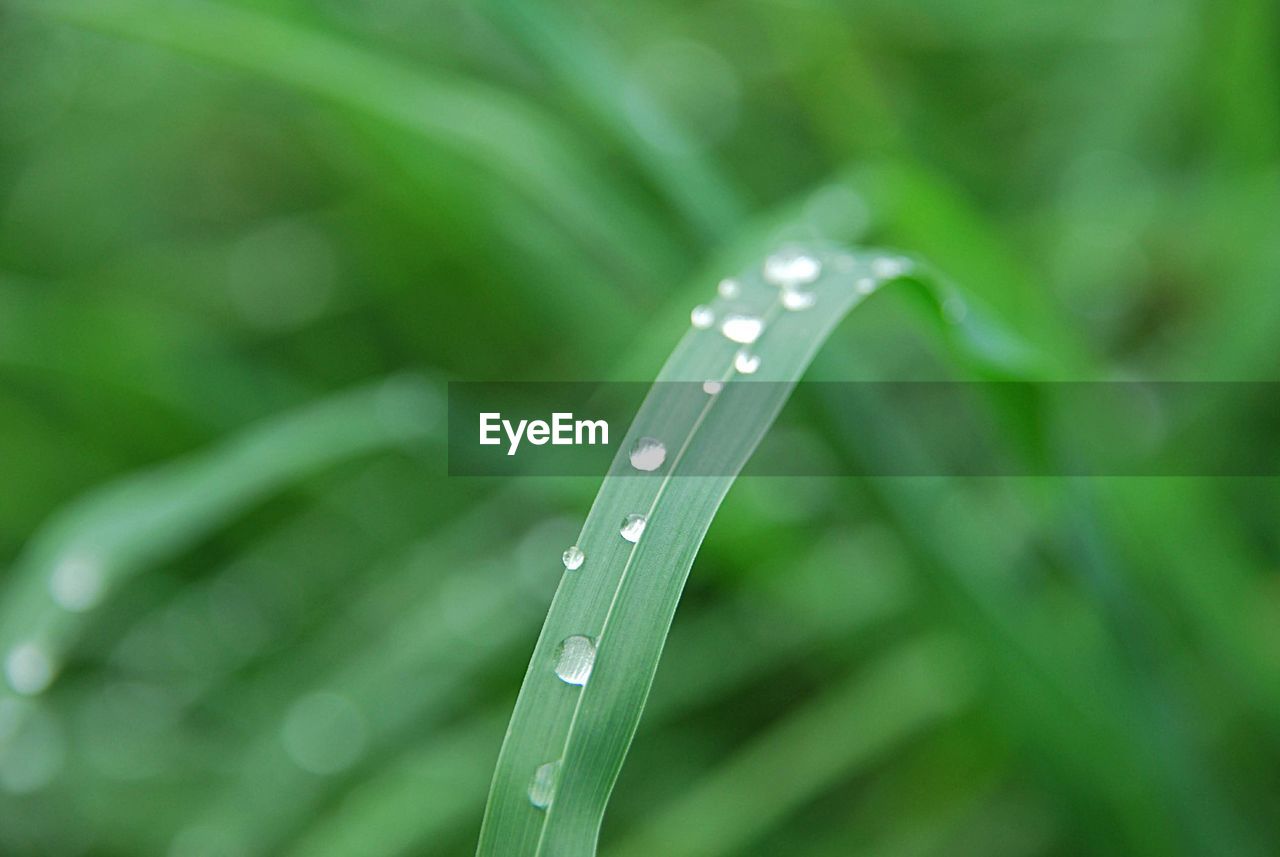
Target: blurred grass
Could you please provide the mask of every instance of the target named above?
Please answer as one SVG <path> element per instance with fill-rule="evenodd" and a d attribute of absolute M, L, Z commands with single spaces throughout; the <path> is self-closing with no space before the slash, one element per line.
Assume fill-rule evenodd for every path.
<path fill-rule="evenodd" d="M 0 7 L 0 632 L 9 668 L 0 702 L 0 853 L 19 855 L 471 854 L 504 722 L 568 545 L 598 485 L 594 480 L 523 480 L 512 487 L 445 477 L 440 447 L 410 443 L 362 398 L 390 377 L 650 380 L 714 282 L 775 239 L 894 245 L 926 260 L 974 296 L 973 317 L 1035 346 L 1037 378 L 1275 379 L 1279 265 L 1280 12 L 1260 0 L 1088 3 L 1056 7 L 996 0 L 902 4 L 780 0 L 615 6 L 547 3 L 2 0 Z M 1280 707 L 1280 499 L 1270 479 L 779 479 L 740 481 L 706 538 L 604 828 L 601 853 L 1144 855 L 1276 854 Z M 920 320 L 910 296 L 885 294 L 840 327 L 812 378 L 988 378 L 993 370 Z M 952 640 L 965 656 L 968 702 L 913 731 L 908 703 L 859 696 L 864 685 L 911 695 L 888 664 L 922 640 Z M 883 402 L 849 413 L 800 391 L 815 448 L 852 462 L 910 443 Z M 111 584 L 91 598 L 75 562 L 50 579 L 79 520 L 112 562 Z M 998 411 L 1011 455 L 1052 448 L 1052 425 L 1009 406 Z M 26 640 L 56 626 L 56 672 L 37 690 Z M 242 444 L 273 437 L 256 458 Z"/>

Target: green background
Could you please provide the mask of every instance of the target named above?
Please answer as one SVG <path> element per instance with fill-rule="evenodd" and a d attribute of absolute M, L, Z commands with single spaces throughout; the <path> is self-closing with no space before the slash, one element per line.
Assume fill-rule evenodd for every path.
<path fill-rule="evenodd" d="M 449 380 L 650 380 L 715 283 L 783 241 L 823 240 L 894 247 L 940 269 L 1006 334 L 1035 350 L 1040 380 L 1275 380 L 1280 319 L 1280 12 L 1266 0 L 735 2 L 598 3 L 291 0 L 0 0 L 0 736 L 0 853 L 16 855 L 462 855 L 473 851 L 490 774 L 536 632 L 598 479 L 449 479 L 445 474 L 444 385 Z M 1280 852 L 1280 497 L 1273 478 L 743 479 L 732 491 L 696 561 L 647 712 L 602 830 L 603 855 L 1265 855 Z M 976 374 L 904 300 L 885 292 L 844 324 L 812 370 L 819 379 L 961 379 Z M 835 415 L 801 391 L 815 417 L 790 440 L 813 455 L 854 462 L 899 433 L 890 408 Z M 1018 408 L 1000 414 L 1011 456 L 1051 453 L 1055 426 Z"/>

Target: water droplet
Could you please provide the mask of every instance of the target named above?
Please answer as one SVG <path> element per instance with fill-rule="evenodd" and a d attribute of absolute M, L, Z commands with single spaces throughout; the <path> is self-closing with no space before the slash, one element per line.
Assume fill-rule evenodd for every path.
<path fill-rule="evenodd" d="M 592 672 L 596 651 L 595 643 L 589 638 L 581 635 L 575 635 L 567 638 L 559 644 L 556 655 L 555 672 L 558 677 L 568 684 L 582 686 L 586 684 Z"/>
<path fill-rule="evenodd" d="M 656 471 L 664 463 L 666 456 L 666 447 L 661 441 L 650 437 L 642 437 L 636 441 L 630 453 L 630 463 L 635 469 L 646 472 Z"/>
<path fill-rule="evenodd" d="M 817 279 L 821 272 L 821 264 L 818 259 L 797 248 L 784 248 L 766 259 L 763 272 L 765 280 L 777 286 L 792 287 L 807 284 Z"/>
<path fill-rule="evenodd" d="M 878 281 L 872 277 L 860 277 L 854 284 L 855 290 L 861 294 L 867 295 L 875 291 L 878 285 Z"/>
<path fill-rule="evenodd" d="M 816 303 L 816 295 L 812 292 L 789 288 L 783 290 L 781 301 L 784 308 L 790 311 L 798 311 L 810 308 Z"/>
<path fill-rule="evenodd" d="M 82 612 L 91 609 L 99 603 L 104 592 L 105 584 L 103 570 L 99 562 L 91 556 L 81 555 L 70 555 L 65 557 L 56 564 L 49 578 L 49 590 L 52 597 L 62 608 L 74 612 Z"/>
<path fill-rule="evenodd" d="M 329 235 L 307 222 L 288 220 L 275 222 L 246 236 L 231 247 L 226 267 L 228 288 L 232 304 L 249 323 L 267 330 L 295 330 L 322 316 L 329 307 L 338 285 L 339 264 Z"/>
<path fill-rule="evenodd" d="M 702 390 L 709 395 L 717 395 L 723 388 L 723 382 L 716 380 L 703 381 Z"/>
<path fill-rule="evenodd" d="M 571 571 L 576 570 L 582 566 L 585 559 L 584 553 L 576 544 L 566 549 L 562 555 L 562 559 L 565 569 Z"/>
<path fill-rule="evenodd" d="M 910 270 L 910 261 L 899 257 L 880 257 L 871 262 L 871 271 L 877 277 L 883 279 L 891 279 L 902 276 Z"/>
<path fill-rule="evenodd" d="M 539 809 L 546 809 L 550 804 L 553 798 L 561 765 L 561 760 L 541 764 L 535 771 L 528 790 L 529 799 L 533 806 Z"/>
<path fill-rule="evenodd" d="M 715 318 L 714 312 L 708 305 L 697 305 L 691 312 L 690 317 L 692 325 L 698 329 L 708 329 L 714 324 Z"/>
<path fill-rule="evenodd" d="M 752 344 L 759 338 L 764 328 L 764 321 L 758 317 L 733 314 L 726 317 L 721 327 L 724 336 L 734 342 L 741 344 Z"/>
<path fill-rule="evenodd" d="M 942 307 L 943 313 L 947 321 L 953 324 L 959 324 L 964 321 L 968 313 L 968 308 L 963 299 L 958 296 L 954 295 L 945 300 Z"/>
<path fill-rule="evenodd" d="M 630 514 L 624 520 L 620 530 L 621 535 L 627 542 L 636 543 L 640 540 L 648 521 L 644 515 L 636 514 Z"/>
<path fill-rule="evenodd" d="M 718 294 L 723 298 L 728 299 L 735 299 L 740 295 L 741 291 L 740 284 L 735 279 L 729 278 L 725 278 L 720 281 L 717 287 Z"/>
<path fill-rule="evenodd" d="M 365 717 L 357 706 L 344 695 L 327 691 L 317 691 L 304 696 L 291 706 L 282 727 L 281 740 L 287 753 L 300 768 L 319 775 L 335 774 L 348 768 L 364 754 L 367 736 Z"/>
<path fill-rule="evenodd" d="M 27 695 L 36 695 L 44 691 L 53 681 L 56 668 L 52 656 L 39 644 L 29 641 L 20 643 L 9 650 L 4 662 L 4 672 L 9 684 L 17 693 Z"/>
<path fill-rule="evenodd" d="M 734 361 L 734 368 L 738 373 L 747 375 L 753 374 L 759 369 L 761 362 L 759 355 L 753 354 L 746 349 L 742 349 L 737 352 Z"/>

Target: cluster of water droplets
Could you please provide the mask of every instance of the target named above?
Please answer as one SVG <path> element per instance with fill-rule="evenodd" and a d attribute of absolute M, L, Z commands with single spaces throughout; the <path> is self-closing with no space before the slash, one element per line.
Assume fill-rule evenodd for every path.
<path fill-rule="evenodd" d="M 785 310 L 795 312 L 812 308 L 817 302 L 817 294 L 807 288 L 820 277 L 823 271 L 822 262 L 817 257 L 798 248 L 787 247 L 769 256 L 763 266 L 764 279 L 781 290 L 780 303 Z"/>
<path fill-rule="evenodd" d="M 779 303 L 785 311 L 795 312 L 811 309 L 817 302 L 817 294 L 808 288 L 823 275 L 823 262 L 816 256 L 796 247 L 786 247 L 765 259 L 762 271 L 764 280 L 780 290 Z M 754 374 L 761 367 L 761 357 L 750 350 L 766 329 L 765 318 L 740 312 L 729 312 L 720 317 L 711 305 L 701 304 L 691 309 L 690 320 L 694 329 L 707 330 L 717 327 L 725 338 L 741 346 L 733 358 L 733 370 L 742 375 Z M 596 640 L 576 633 L 566 638 L 558 645 L 554 659 L 554 672 L 561 681 L 579 687 L 585 686 L 593 670 L 596 656 Z M 912 262 L 904 258 L 885 256 L 872 261 L 867 274 L 856 279 L 852 287 L 861 294 L 870 294 L 884 281 L 902 276 L 910 271 Z M 538 765 L 528 786 L 528 797 L 534 808 L 545 809 L 551 804 L 561 772 L 562 761 L 558 759 Z M 667 450 L 661 441 L 650 437 L 640 437 L 629 452 L 629 462 L 634 469 L 644 472 L 655 472 L 665 463 Z M 638 544 L 648 523 L 646 515 L 634 513 L 626 516 L 619 527 L 619 535 L 630 544 Z M 726 278 L 717 283 L 717 295 L 727 301 L 735 301 L 741 296 L 742 286 L 736 279 Z M 577 544 L 564 550 L 562 560 L 566 571 L 574 571 L 584 566 L 585 554 Z M 832 268 L 849 275 L 857 269 L 857 260 L 851 254 L 841 253 L 831 260 Z M 702 383 L 702 391 L 711 397 L 721 394 L 724 384 L 723 380 L 708 380 Z M 963 316 L 963 303 L 951 305 L 951 315 Z"/>
<path fill-rule="evenodd" d="M 74 550 L 69 550 L 53 563 L 46 581 L 47 591 L 52 601 L 58 608 L 73 613 L 84 613 L 98 606 L 107 592 L 107 569 L 96 554 L 81 547 Z M 15 693 L 25 696 L 35 696 L 44 692 L 55 680 L 60 666 L 52 649 L 46 643 L 32 639 L 17 642 L 3 654 L 0 667 L 4 680 Z"/>

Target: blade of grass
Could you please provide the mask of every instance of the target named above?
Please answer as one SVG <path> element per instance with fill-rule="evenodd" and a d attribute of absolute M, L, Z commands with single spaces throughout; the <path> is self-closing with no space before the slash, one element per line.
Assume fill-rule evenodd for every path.
<path fill-rule="evenodd" d="M 252 503 L 284 486 L 343 459 L 405 442 L 407 432 L 429 432 L 439 416 L 435 389 L 416 381 L 394 380 L 343 394 L 252 428 L 211 450 L 134 475 L 96 491 L 59 513 L 32 539 L 7 580 L 0 616 L 0 652 L 4 652 L 8 684 L 0 690 L 0 698 L 15 692 L 38 694 L 55 678 L 59 662 L 87 621 L 85 614 L 124 579 L 180 552 Z"/>
<path fill-rule="evenodd" d="M 780 636 L 771 633 L 778 616 L 775 600 L 757 604 L 758 598 L 737 598 L 674 628 L 670 640 L 671 651 L 691 654 L 662 672 L 646 709 L 645 728 L 652 731 L 765 677 L 834 636 L 843 639 L 877 627 L 905 610 L 908 595 L 898 574 L 879 568 L 858 582 L 858 602 L 832 617 L 832 623 L 816 621 L 802 610 L 792 633 Z M 342 815 L 336 817 L 318 816 L 290 853 L 314 857 L 361 854 L 370 833 L 385 823 L 405 845 L 397 853 L 422 853 L 444 830 L 479 817 L 488 781 L 469 791 L 474 766 L 447 774 L 455 785 L 446 807 L 433 806 L 425 813 L 419 804 L 421 795 L 440 777 L 440 769 L 427 763 L 413 764 L 396 757 L 344 795 Z M 826 569 L 850 567 L 854 559 L 865 555 L 844 544 L 823 544 L 804 560 Z M 455 742 L 455 731 L 432 735 L 409 758 L 434 759 L 450 755 L 446 746 Z M 405 809 L 405 817 L 390 817 L 383 801 Z M 692 656 L 708 650 L 723 653 L 713 660 Z M 500 734 L 509 708 L 505 701 L 499 713 L 504 719 L 494 734 Z M 475 750 L 470 761 L 493 755 Z M 461 791 L 468 800 L 458 800 Z"/>
<path fill-rule="evenodd" d="M 583 248 L 604 247 L 630 271 L 648 271 L 649 258 L 665 246 L 654 222 L 621 198 L 608 174 L 591 166 L 592 158 L 551 116 L 509 93 L 480 82 L 409 66 L 275 17 L 221 3 L 192 0 L 178 4 L 141 0 L 46 0 L 21 7 L 78 26 L 157 45 L 250 72 L 405 129 L 456 156 L 486 167 L 534 200 L 582 241 Z M 611 211 L 608 219 L 598 216 L 602 208 Z"/>
<path fill-rule="evenodd" d="M 749 353 L 760 362 L 752 377 L 774 384 L 742 383 L 739 344 L 716 330 L 693 329 L 682 340 L 659 375 L 658 382 L 698 382 L 655 385 L 638 414 L 588 516 L 578 543 L 587 558 L 582 568 L 563 577 L 534 652 L 498 761 L 478 848 L 480 857 L 594 853 L 604 810 L 638 723 L 679 597 L 698 548 L 725 493 L 787 399 L 792 386 L 840 319 L 885 280 L 898 277 L 911 266 L 904 259 L 874 254 L 853 254 L 822 246 L 807 252 L 822 265 L 823 274 L 812 286 L 814 305 L 792 313 L 783 308 L 781 293 L 754 268 L 739 277 L 740 295 L 715 301 L 714 311 L 753 315 L 764 322 L 764 331 Z M 582 688 L 560 680 L 555 669 L 561 643 L 573 636 L 592 640 L 593 667 Z M 664 466 L 650 478 L 626 478 L 629 448 L 640 437 L 656 437 L 671 451 Z M 529 799 L 530 785 L 538 769 L 557 771 L 549 803 L 541 809 Z M 637 514 L 646 516 L 645 530 L 635 543 L 619 535 L 623 519 Z M 936 297 L 942 288 L 931 279 L 915 279 Z M 710 396 L 699 385 L 708 379 L 724 386 Z M 689 472 L 725 474 L 690 477 Z"/>
<path fill-rule="evenodd" d="M 618 857 L 637 857 L 660 853 L 668 857 L 707 857 L 741 853 L 757 836 L 806 801 L 834 783 L 851 768 L 871 762 L 962 707 L 973 691 L 955 640 L 929 639 L 910 643 L 843 681 L 762 735 L 686 793 L 657 810 L 640 828 L 610 852 Z"/>
<path fill-rule="evenodd" d="M 607 127 L 678 210 L 708 238 L 718 238 L 736 227 L 746 212 L 744 202 L 713 159 L 708 158 L 650 93 L 628 80 L 611 48 L 601 38 L 558 5 L 537 0 L 485 2 L 486 11 L 536 56 L 581 105 Z M 663 146 L 656 145 L 638 132 L 641 127 L 665 141 Z M 623 91 L 629 94 L 625 100 L 618 97 Z"/>

